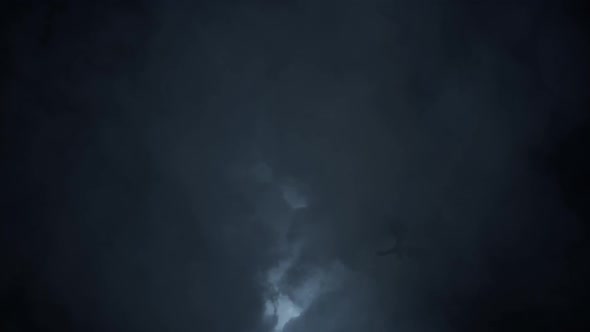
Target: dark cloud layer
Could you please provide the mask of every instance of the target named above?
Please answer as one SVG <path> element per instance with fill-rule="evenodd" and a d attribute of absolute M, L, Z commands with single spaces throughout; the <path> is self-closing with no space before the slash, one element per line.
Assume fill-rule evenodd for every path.
<path fill-rule="evenodd" d="M 587 330 L 588 228 L 589 77 L 586 4 L 572 1 L 475 2 L 471 1 L 220 1 L 214 2 L 106 1 L 95 4 L 66 0 L 38 2 L 8 1 L 1 9 L 2 35 L 1 208 L 0 330 L 5 331 L 376 331 L 466 331 Z"/>

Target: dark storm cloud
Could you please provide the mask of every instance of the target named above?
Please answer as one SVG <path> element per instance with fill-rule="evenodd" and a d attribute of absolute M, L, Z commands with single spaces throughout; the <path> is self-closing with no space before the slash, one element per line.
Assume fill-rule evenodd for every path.
<path fill-rule="evenodd" d="M 584 172 L 574 161 L 583 149 L 565 138 L 584 117 L 582 110 L 589 95 L 582 28 L 570 16 L 577 8 L 548 2 L 486 4 L 470 2 L 354 1 L 225 2 L 221 3 L 109 2 L 96 6 L 60 0 L 37 6 L 19 5 L 6 12 L 14 14 L 2 24 L 8 52 L 3 102 L 3 171 L 6 225 L 3 230 L 2 306 L 14 307 L 1 323 L 16 330 L 44 329 L 174 331 L 366 331 L 496 330 L 569 324 L 566 312 L 576 313 L 585 269 L 579 267 L 587 246 L 580 240 L 585 210 L 575 178 L 560 175 L 563 169 Z M 378 257 L 377 253 L 391 248 L 400 250 Z M 581 128 L 573 141 L 584 142 Z"/>

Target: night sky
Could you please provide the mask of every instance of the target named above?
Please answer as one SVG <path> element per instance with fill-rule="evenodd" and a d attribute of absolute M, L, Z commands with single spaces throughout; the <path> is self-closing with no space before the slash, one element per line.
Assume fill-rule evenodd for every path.
<path fill-rule="evenodd" d="M 158 1 L 6 1 L 0 3 L 0 331 L 171 332 L 387 332 L 590 331 L 590 70 L 590 5 L 585 1 L 360 0 Z"/>

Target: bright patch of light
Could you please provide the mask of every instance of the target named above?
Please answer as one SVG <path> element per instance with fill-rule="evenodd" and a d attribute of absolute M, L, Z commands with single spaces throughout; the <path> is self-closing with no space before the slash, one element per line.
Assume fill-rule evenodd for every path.
<path fill-rule="evenodd" d="M 274 331 L 278 332 L 282 331 L 284 327 L 288 322 L 297 317 L 301 315 L 302 309 L 292 301 L 290 297 L 284 294 L 280 293 L 274 300 L 268 299 L 265 304 L 265 316 L 274 318 Z"/>
<path fill-rule="evenodd" d="M 284 276 L 292 265 L 297 253 L 297 246 L 293 246 L 290 257 L 281 261 L 278 265 L 269 271 L 267 275 L 267 281 L 271 289 L 270 292 L 271 296 L 267 300 L 265 304 L 265 317 L 271 317 L 274 321 L 274 332 L 281 332 L 287 323 L 301 315 L 303 308 L 296 304 L 291 297 L 283 292 L 280 285 Z"/>
<path fill-rule="evenodd" d="M 301 308 L 294 304 L 288 296 L 280 294 L 276 306 L 276 310 L 277 322 L 275 327 L 275 331 L 281 331 L 288 322 L 293 319 L 298 317 L 301 313 Z"/>

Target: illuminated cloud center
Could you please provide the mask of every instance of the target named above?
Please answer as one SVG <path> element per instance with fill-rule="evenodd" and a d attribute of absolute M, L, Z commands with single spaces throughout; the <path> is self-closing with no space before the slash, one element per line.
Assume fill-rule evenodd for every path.
<path fill-rule="evenodd" d="M 275 322 L 274 331 L 278 332 L 282 331 L 284 327 L 287 323 L 293 319 L 297 318 L 302 312 L 302 308 L 296 305 L 287 295 L 283 294 L 279 294 L 275 300 L 268 299 L 266 303 L 265 316 L 274 318 Z"/>
<path fill-rule="evenodd" d="M 302 309 L 293 302 L 291 298 L 282 291 L 280 285 L 282 279 L 287 271 L 291 266 L 293 262 L 293 256 L 291 258 L 284 260 L 277 266 L 269 271 L 267 278 L 267 280 L 271 288 L 271 293 L 275 295 L 266 300 L 265 316 L 274 318 L 275 320 L 274 331 L 280 332 L 289 321 L 301 315 Z"/>
<path fill-rule="evenodd" d="M 291 285 L 288 292 L 281 288 L 281 281 L 293 264 L 294 259 L 292 258 L 282 262 L 276 267 L 270 271 L 267 279 L 272 289 L 273 296 L 266 300 L 265 316 L 274 319 L 274 332 L 282 332 L 287 323 L 303 314 L 315 300 L 325 292 L 330 290 L 337 286 L 338 282 L 337 277 L 342 274 L 342 266 L 336 263 L 311 273 L 302 283 L 296 286 Z"/>
<path fill-rule="evenodd" d="M 289 297 L 283 294 L 280 294 L 277 301 L 276 306 L 276 314 L 277 320 L 275 328 L 275 331 L 282 331 L 286 323 L 293 319 L 298 317 L 301 313 L 302 309 L 297 306 Z"/>
<path fill-rule="evenodd" d="M 275 224 L 279 226 L 277 229 L 282 230 L 277 233 L 280 243 L 279 247 L 284 248 L 285 252 L 283 259 L 273 268 L 267 273 L 266 280 L 271 295 L 266 299 L 264 317 L 273 321 L 273 330 L 276 332 L 281 332 L 288 322 L 300 316 L 313 296 L 310 296 L 310 290 L 313 294 L 313 287 L 307 287 L 300 289 L 286 291 L 281 286 L 285 275 L 289 270 L 298 256 L 299 245 L 290 241 L 285 238 L 285 232 L 289 227 L 292 221 L 291 217 L 293 210 L 304 209 L 308 207 L 308 200 L 305 194 L 297 187 L 295 183 L 284 184 L 276 183 L 279 190 L 279 194 L 289 208 L 283 212 L 283 215 L 274 216 L 272 219 Z M 258 182 L 275 183 L 272 170 L 266 163 L 260 163 L 253 168 L 253 175 Z"/>

